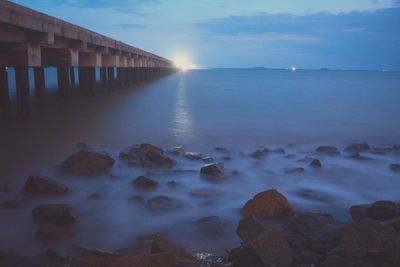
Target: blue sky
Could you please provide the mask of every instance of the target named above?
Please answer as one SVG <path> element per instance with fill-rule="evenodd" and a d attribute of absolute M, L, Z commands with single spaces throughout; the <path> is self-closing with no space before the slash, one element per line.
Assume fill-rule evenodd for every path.
<path fill-rule="evenodd" d="M 400 69 L 400 0 L 394 0 L 217 0 L 35 0 L 16 0 L 15 2 L 66 20 L 168 58 L 172 58 L 182 54 L 186 55 L 200 67 L 245 67 L 262 66 L 274 68 L 283 68 L 294 66 L 301 68 L 316 68 L 325 67 L 339 69 Z"/>

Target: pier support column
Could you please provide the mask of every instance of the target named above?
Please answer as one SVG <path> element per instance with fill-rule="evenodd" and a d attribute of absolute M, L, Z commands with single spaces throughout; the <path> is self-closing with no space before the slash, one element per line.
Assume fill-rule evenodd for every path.
<path fill-rule="evenodd" d="M 114 88 L 115 76 L 114 71 L 114 67 L 108 67 L 107 70 L 108 86 L 110 89 Z"/>
<path fill-rule="evenodd" d="M 16 91 L 17 103 L 17 113 L 19 117 L 28 117 L 30 116 L 29 95 L 29 76 L 28 67 L 16 67 L 15 70 Z"/>
<path fill-rule="evenodd" d="M 70 67 L 69 71 L 70 77 L 70 83 L 71 87 L 75 87 L 76 86 L 75 71 L 75 67 Z"/>
<path fill-rule="evenodd" d="M 107 81 L 107 68 L 105 67 L 100 67 L 100 80 L 102 85 L 105 85 Z"/>
<path fill-rule="evenodd" d="M 67 103 L 69 102 L 69 71 L 68 67 L 57 67 L 57 77 L 58 83 L 59 97 L 62 102 Z"/>
<path fill-rule="evenodd" d="M 39 99 L 45 96 L 45 72 L 43 67 L 35 67 L 34 70 L 34 76 L 35 92 L 35 96 Z"/>
<path fill-rule="evenodd" d="M 9 94 L 8 79 L 8 75 L 6 67 L 0 67 L 0 108 L 7 108 L 9 105 L 10 99 Z"/>

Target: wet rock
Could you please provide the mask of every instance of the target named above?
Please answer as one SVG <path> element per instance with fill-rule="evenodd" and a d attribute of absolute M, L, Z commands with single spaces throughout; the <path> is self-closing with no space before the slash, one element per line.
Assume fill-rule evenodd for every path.
<path fill-rule="evenodd" d="M 213 149 L 217 152 L 225 153 L 229 153 L 231 152 L 227 149 L 222 147 L 216 147 Z"/>
<path fill-rule="evenodd" d="M 294 267 L 302 267 L 319 266 L 324 259 L 324 255 L 319 254 L 312 252 L 304 252 L 297 256 L 296 256 L 292 265 Z"/>
<path fill-rule="evenodd" d="M 255 239 L 259 236 L 265 231 L 268 230 L 264 226 L 255 216 L 251 215 L 247 215 L 242 219 L 239 222 L 236 232 L 240 239 L 245 243 L 249 242 Z"/>
<path fill-rule="evenodd" d="M 389 153 L 391 150 L 391 148 L 377 147 L 373 147 L 371 151 L 372 153 L 382 155 L 386 155 L 388 151 Z"/>
<path fill-rule="evenodd" d="M 158 184 L 157 182 L 151 179 L 144 176 L 139 176 L 132 182 L 133 186 L 139 189 L 148 190 L 152 190 L 156 188 Z"/>
<path fill-rule="evenodd" d="M 165 155 L 163 150 L 160 148 L 150 144 L 145 143 L 138 145 L 134 145 L 126 149 L 120 153 L 120 158 L 124 160 L 129 160 L 137 165 L 148 167 L 156 166 L 163 167 L 172 167 L 175 163 L 171 158 Z"/>
<path fill-rule="evenodd" d="M 305 171 L 304 168 L 300 167 L 294 167 L 292 168 L 285 168 L 285 172 L 289 174 L 299 174 L 304 172 Z"/>
<path fill-rule="evenodd" d="M 2 202 L 2 206 L 5 208 L 19 208 L 23 207 L 26 203 L 26 202 L 25 198 L 18 197 L 14 197 L 16 198 L 13 198 L 6 200 Z"/>
<path fill-rule="evenodd" d="M 44 267 L 43 265 L 33 260 L 23 256 L 13 253 L 9 253 L 1 251 L 0 252 L 0 266 L 9 267 Z"/>
<path fill-rule="evenodd" d="M 391 164 L 390 167 L 391 170 L 395 172 L 400 172 L 400 164 Z"/>
<path fill-rule="evenodd" d="M 65 204 L 44 204 L 35 207 L 32 211 L 32 216 L 36 221 L 48 223 L 63 224 L 72 224 L 77 222 L 77 218 L 73 215 L 71 207 Z"/>
<path fill-rule="evenodd" d="M 193 255 L 196 261 L 197 262 L 200 264 L 192 266 L 195 267 L 206 267 L 204 266 L 211 267 L 228 267 L 233 265 L 224 264 L 226 263 L 226 261 L 225 257 L 209 253 L 205 253 L 201 252 L 202 253 L 196 253 Z M 191 267 L 191 265 L 185 266 L 187 265 L 182 265 L 185 267 Z"/>
<path fill-rule="evenodd" d="M 264 267 L 283 266 L 281 267 L 291 266 L 293 258 L 291 249 L 285 238 L 279 230 L 274 229 L 269 231 L 266 231 L 257 238 L 237 249 L 231 251 L 230 257 L 234 262 L 234 267 Z"/>
<path fill-rule="evenodd" d="M 179 156 L 183 154 L 184 153 L 184 149 L 181 147 L 174 147 L 168 151 L 168 154 L 175 155 L 175 156 Z"/>
<path fill-rule="evenodd" d="M 200 230 L 205 233 L 213 235 L 220 235 L 224 233 L 228 225 L 228 222 L 221 218 L 217 216 L 210 216 L 206 217 L 203 217 L 196 221 L 196 223 L 199 227 Z"/>
<path fill-rule="evenodd" d="M 367 208 L 366 213 L 366 214 L 369 218 L 381 221 L 383 221 L 391 219 L 398 217 L 400 217 L 400 210 L 393 201 L 377 201 Z"/>
<path fill-rule="evenodd" d="M 349 158 L 355 160 L 363 161 L 372 160 L 372 158 L 365 156 L 361 155 L 361 154 L 357 152 L 353 154 L 348 157 Z"/>
<path fill-rule="evenodd" d="M 202 159 L 203 156 L 199 153 L 193 152 L 186 152 L 182 155 L 186 158 L 190 160 L 195 161 Z"/>
<path fill-rule="evenodd" d="M 309 165 L 312 167 L 317 169 L 322 167 L 322 166 L 321 162 L 317 159 L 313 159 Z"/>
<path fill-rule="evenodd" d="M 352 217 L 352 220 L 355 221 L 364 220 L 367 216 L 366 217 L 366 212 L 370 205 L 363 204 L 365 205 L 353 205 L 350 209 L 350 213 Z"/>
<path fill-rule="evenodd" d="M 175 267 L 176 258 L 173 253 L 168 252 L 166 253 L 159 253 L 150 255 L 140 256 L 116 257 L 109 257 L 103 258 L 99 257 L 91 258 L 77 258 L 72 261 L 71 267 L 124 267 L 132 266 L 137 267 Z"/>
<path fill-rule="evenodd" d="M 400 217 L 396 217 L 396 218 L 384 221 L 383 224 L 391 226 L 399 235 L 400 233 Z"/>
<path fill-rule="evenodd" d="M 356 267 L 352 261 L 346 258 L 334 255 L 330 255 L 324 260 L 320 266 L 321 267 Z"/>
<path fill-rule="evenodd" d="M 38 239 L 45 242 L 57 241 L 73 237 L 76 233 L 76 229 L 74 225 L 70 224 L 53 224 L 49 223 L 51 224 L 43 224 L 38 227 L 36 234 L 37 239 Z"/>
<path fill-rule="evenodd" d="M 354 258 L 358 259 L 362 259 L 370 253 L 384 252 L 390 250 L 394 246 L 397 235 L 396 231 L 392 227 L 378 223 L 363 223 L 352 223 L 347 226 L 346 231 L 341 241 L 341 246 L 344 250 L 346 254 Z"/>
<path fill-rule="evenodd" d="M 280 148 L 272 150 L 273 153 L 280 154 L 285 154 L 286 152 L 283 148 Z"/>
<path fill-rule="evenodd" d="M 346 147 L 345 150 L 347 152 L 354 153 L 358 153 L 363 151 L 367 151 L 370 150 L 370 145 L 369 147 L 368 143 L 353 143 Z"/>
<path fill-rule="evenodd" d="M 301 189 L 296 192 L 296 194 L 299 196 L 306 199 L 318 201 L 327 203 L 333 200 L 333 196 L 332 196 L 327 193 L 310 189 Z"/>
<path fill-rule="evenodd" d="M 223 180 L 224 180 L 224 164 L 222 163 L 211 163 L 213 164 L 208 164 L 203 166 L 200 171 L 201 174 L 205 176 L 206 176 L 207 180 L 214 182 L 219 182 Z"/>
<path fill-rule="evenodd" d="M 151 245 L 151 246 L 150 250 L 151 254 L 169 252 L 173 253 L 174 256 L 178 259 L 186 258 L 191 259 L 193 258 L 184 248 L 174 242 L 171 241 L 166 238 L 162 235 L 160 234 L 156 234 L 158 235 L 154 235 Z"/>
<path fill-rule="evenodd" d="M 108 154 L 104 152 L 84 150 L 82 150 L 77 153 L 70 156 L 62 163 L 62 168 L 65 172 L 78 175 L 92 174 L 105 171 L 111 168 L 114 164 L 115 160 L 108 155 Z"/>
<path fill-rule="evenodd" d="M 166 185 L 172 188 L 176 188 L 181 186 L 181 184 L 174 180 L 170 180 L 172 181 L 169 181 L 165 184 L 168 184 Z"/>
<path fill-rule="evenodd" d="M 286 214 L 291 211 L 292 211 L 292 207 L 288 201 L 285 196 L 284 196 L 276 190 L 272 189 L 267 191 L 262 192 L 255 195 L 253 199 L 249 200 L 242 209 L 244 213 L 249 215 L 251 214 L 257 217 L 273 217 L 282 215 Z"/>
<path fill-rule="evenodd" d="M 159 213 L 162 212 L 167 212 L 172 211 L 181 207 L 181 204 L 175 200 L 171 198 L 166 196 L 161 195 L 152 198 L 147 201 L 148 206 L 151 211 Z"/>
<path fill-rule="evenodd" d="M 207 157 L 203 157 L 202 160 L 202 161 L 206 163 L 210 163 L 214 161 L 214 159 L 212 157 L 208 156 Z"/>
<path fill-rule="evenodd" d="M 43 176 L 31 175 L 27 180 L 24 185 L 21 191 L 21 194 L 25 195 L 34 196 L 58 196 L 65 195 L 68 191 L 69 189 L 67 187 L 56 182 L 47 177 Z"/>
<path fill-rule="evenodd" d="M 91 149 L 89 145 L 87 143 L 83 142 L 78 142 L 75 147 L 80 150 L 87 150 Z"/>
<path fill-rule="evenodd" d="M 195 189 L 190 192 L 190 195 L 194 197 L 201 198 L 210 198 L 216 196 L 218 193 L 218 191 L 214 189 L 210 188 L 201 188 L 199 189 Z"/>
<path fill-rule="evenodd" d="M 35 258 L 38 263 L 45 265 L 43 266 L 59 267 L 63 267 L 67 265 L 68 263 L 68 257 L 59 253 L 52 249 L 47 249 L 45 252 L 39 255 Z"/>
<path fill-rule="evenodd" d="M 122 256 L 120 254 L 116 252 L 112 252 L 96 249 L 87 248 L 73 245 L 69 249 L 69 253 L 70 257 L 77 258 L 114 258 Z"/>
<path fill-rule="evenodd" d="M 319 146 L 316 150 L 316 152 L 330 155 L 339 155 L 340 153 L 338 149 L 334 146 Z"/>
<path fill-rule="evenodd" d="M 270 152 L 270 150 L 266 148 L 262 148 L 258 149 L 254 152 L 251 154 L 251 158 L 252 157 L 256 159 L 259 159 L 263 157 Z"/>

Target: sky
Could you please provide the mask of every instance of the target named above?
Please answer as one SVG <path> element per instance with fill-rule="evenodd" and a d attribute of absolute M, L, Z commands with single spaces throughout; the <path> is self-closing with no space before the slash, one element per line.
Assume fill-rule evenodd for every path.
<path fill-rule="evenodd" d="M 298 68 L 314 68 L 349 69 L 400 70 L 400 0 L 210 0 L 15 0 L 15 2 L 92 30 L 159 55 L 171 59 L 182 57 L 201 68 L 229 67 L 236 68 L 257 67 L 261 66 L 269 68 L 286 68 L 294 66 Z"/>

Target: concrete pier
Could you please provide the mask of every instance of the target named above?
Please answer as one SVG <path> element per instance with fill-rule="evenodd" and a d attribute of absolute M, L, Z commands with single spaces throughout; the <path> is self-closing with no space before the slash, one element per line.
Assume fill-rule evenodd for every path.
<path fill-rule="evenodd" d="M 100 68 L 100 81 L 102 86 L 113 88 L 150 80 L 162 76 L 166 73 L 172 73 L 174 69 L 171 61 L 162 57 L 72 24 L 8 1 L 0 1 L 0 107 L 9 106 L 10 101 L 8 83 L 7 67 L 15 68 L 17 113 L 22 117 L 29 116 L 30 112 L 29 105 L 30 100 L 29 89 L 29 68 L 33 68 L 33 76 L 35 88 L 35 96 L 40 99 L 46 94 L 45 77 L 45 67 L 57 67 L 57 79 L 60 101 L 67 103 L 71 100 L 71 87 L 78 85 L 75 76 L 75 66 L 78 70 L 79 88 L 90 95 L 94 95 L 96 90 L 96 68 Z M 117 67 L 117 77 L 115 78 L 114 71 Z"/>

